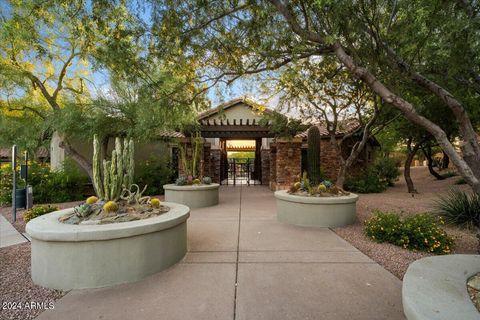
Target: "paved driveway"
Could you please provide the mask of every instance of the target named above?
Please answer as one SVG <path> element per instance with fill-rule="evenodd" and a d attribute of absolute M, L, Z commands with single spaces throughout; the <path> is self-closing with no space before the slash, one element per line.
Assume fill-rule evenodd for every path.
<path fill-rule="evenodd" d="M 237 187 L 221 187 L 219 206 L 192 210 L 188 225 L 189 251 L 181 263 L 139 282 L 102 289 L 74 290 L 55 303 L 55 309 L 42 313 L 38 319 L 206 319 L 273 319 L 404 319 L 401 301 L 401 281 L 328 229 L 316 229 L 291 226 L 276 221 L 275 202 L 272 192 L 263 186 Z"/>

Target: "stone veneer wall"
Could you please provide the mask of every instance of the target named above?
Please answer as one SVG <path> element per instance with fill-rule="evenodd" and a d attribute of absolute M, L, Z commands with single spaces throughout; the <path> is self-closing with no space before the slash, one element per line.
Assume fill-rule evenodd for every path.
<path fill-rule="evenodd" d="M 335 151 L 330 142 L 330 138 L 322 138 L 320 142 L 320 158 L 321 172 L 325 175 L 327 179 L 334 181 L 336 180 L 338 173 L 340 169 L 340 164 Z M 365 160 L 367 151 L 371 149 L 371 146 L 367 144 L 365 148 L 359 156 L 356 162 L 349 168 L 348 173 L 353 175 L 357 174 L 361 172 L 368 166 L 368 162 Z M 307 148 L 307 145 L 304 141 L 303 148 Z M 350 151 L 348 149 L 348 154 L 346 150 L 345 153 L 347 153 L 343 156 L 347 156 Z"/>
<path fill-rule="evenodd" d="M 270 181 L 270 150 L 268 149 L 262 149 L 261 152 L 261 171 L 262 175 L 261 179 L 262 185 L 269 185 Z"/>
<path fill-rule="evenodd" d="M 273 190 L 277 190 L 288 189 L 294 182 L 298 180 L 301 174 L 301 154 L 302 140 L 300 139 L 285 140 L 281 139 L 277 139 L 274 147 L 275 151 L 270 154 L 271 159 L 270 164 L 271 173 L 270 178 L 270 188 Z"/>
<path fill-rule="evenodd" d="M 269 166 L 270 170 L 269 175 L 269 186 L 271 190 L 276 190 L 276 144 L 274 143 L 270 143 Z"/>
<path fill-rule="evenodd" d="M 332 146 L 330 142 L 330 137 L 325 139 L 321 139 L 320 144 L 320 157 L 321 171 L 328 179 L 332 180 L 336 180 L 337 175 L 340 168 L 338 159 L 335 150 Z"/>
<path fill-rule="evenodd" d="M 219 149 L 211 149 L 210 152 L 210 160 L 211 158 L 210 165 L 210 178 L 211 176 L 213 182 L 218 183 L 220 183 L 221 160 L 221 150 Z"/>

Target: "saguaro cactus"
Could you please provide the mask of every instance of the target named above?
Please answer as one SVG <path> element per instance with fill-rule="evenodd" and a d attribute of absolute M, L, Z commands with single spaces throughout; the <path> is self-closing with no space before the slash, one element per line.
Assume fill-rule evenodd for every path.
<path fill-rule="evenodd" d="M 315 125 L 308 129 L 308 134 L 307 139 L 308 147 L 307 152 L 308 168 L 307 166 L 308 175 L 311 185 L 315 185 L 319 184 L 321 179 L 320 162 L 320 132 L 317 126 Z"/>
<path fill-rule="evenodd" d="M 133 183 L 134 165 L 134 147 L 132 139 L 125 139 L 122 144 L 122 139 L 117 137 L 115 140 L 115 148 L 112 152 L 111 156 L 111 160 L 102 159 L 100 152 L 100 142 L 95 134 L 94 139 L 93 166 L 94 186 L 99 198 L 108 201 L 115 201 L 119 199 L 124 188 L 129 189 Z"/>

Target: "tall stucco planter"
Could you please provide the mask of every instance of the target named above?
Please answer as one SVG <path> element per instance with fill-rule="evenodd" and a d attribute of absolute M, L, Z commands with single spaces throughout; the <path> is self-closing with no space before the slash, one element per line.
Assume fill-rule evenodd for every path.
<path fill-rule="evenodd" d="M 410 320 L 428 320 L 433 319 L 440 320 L 463 319 L 480 319 L 480 315 L 470 298 L 467 288 L 467 280 L 480 271 L 480 255 L 455 254 L 451 255 L 427 257 L 414 261 L 408 268 L 403 278 L 402 295 L 403 308 L 405 316 Z"/>
<path fill-rule="evenodd" d="M 58 222 L 58 218 L 73 211 L 73 208 L 53 212 L 33 219 L 26 225 L 26 231 L 32 239 L 31 246 L 31 265 L 33 282 L 44 287 L 63 290 L 102 287 L 123 283 L 137 281 L 167 268 L 182 259 L 187 249 L 187 220 L 190 214 L 190 209 L 184 205 L 164 202 L 163 204 L 171 208 L 168 212 L 156 217 L 135 221 L 98 225 L 71 225 Z"/>
<path fill-rule="evenodd" d="M 331 197 L 311 197 L 294 195 L 290 194 L 285 190 L 275 191 L 275 195 L 277 206 L 277 217 L 278 221 L 299 226 L 312 227 L 339 227 L 351 224 L 356 220 L 356 203 L 358 199 L 358 195 L 354 194 L 350 194 L 345 196 Z"/>
<path fill-rule="evenodd" d="M 200 185 L 178 186 L 174 184 L 168 184 L 163 186 L 165 193 L 165 200 L 171 202 L 180 203 L 185 205 L 191 208 L 200 208 L 212 206 L 217 205 L 219 201 L 219 189 L 220 185 L 215 183 L 207 185 Z"/>

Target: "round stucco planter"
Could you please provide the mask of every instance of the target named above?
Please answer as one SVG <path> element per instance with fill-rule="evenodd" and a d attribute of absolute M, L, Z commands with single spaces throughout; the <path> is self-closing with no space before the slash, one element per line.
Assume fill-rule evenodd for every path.
<path fill-rule="evenodd" d="M 439 320 L 462 319 L 480 319 L 480 315 L 470 298 L 467 289 L 467 280 L 480 271 L 480 255 L 474 255 L 457 254 L 453 255 L 437 256 L 423 258 L 411 263 L 403 277 L 402 296 L 403 307 L 405 316 L 410 320 L 426 320 L 435 319 Z"/>
<path fill-rule="evenodd" d="M 277 206 L 277 217 L 278 221 L 295 225 L 309 227 L 339 227 L 351 224 L 356 220 L 356 203 L 358 199 L 358 195 L 352 194 L 346 196 L 332 197 L 311 197 L 292 195 L 285 190 L 275 191 L 275 195 Z"/>
<path fill-rule="evenodd" d="M 183 258 L 187 249 L 187 222 L 190 212 L 189 208 L 180 204 L 164 202 L 170 208 L 168 212 L 156 217 L 136 221 L 98 225 L 72 225 L 61 223 L 57 220 L 62 215 L 72 212 L 71 208 L 50 213 L 36 218 L 27 223 L 26 231 L 32 239 L 31 246 L 31 265 L 33 282 L 44 287 L 63 290 L 102 287 L 141 280 L 145 277 L 163 270 L 174 264 Z"/>
<path fill-rule="evenodd" d="M 165 200 L 171 202 L 180 203 L 185 205 L 191 208 L 200 208 L 212 206 L 217 205 L 219 201 L 219 184 L 213 183 L 209 185 L 198 185 L 182 186 L 178 186 L 174 184 L 168 184 L 163 186 L 165 193 Z"/>

